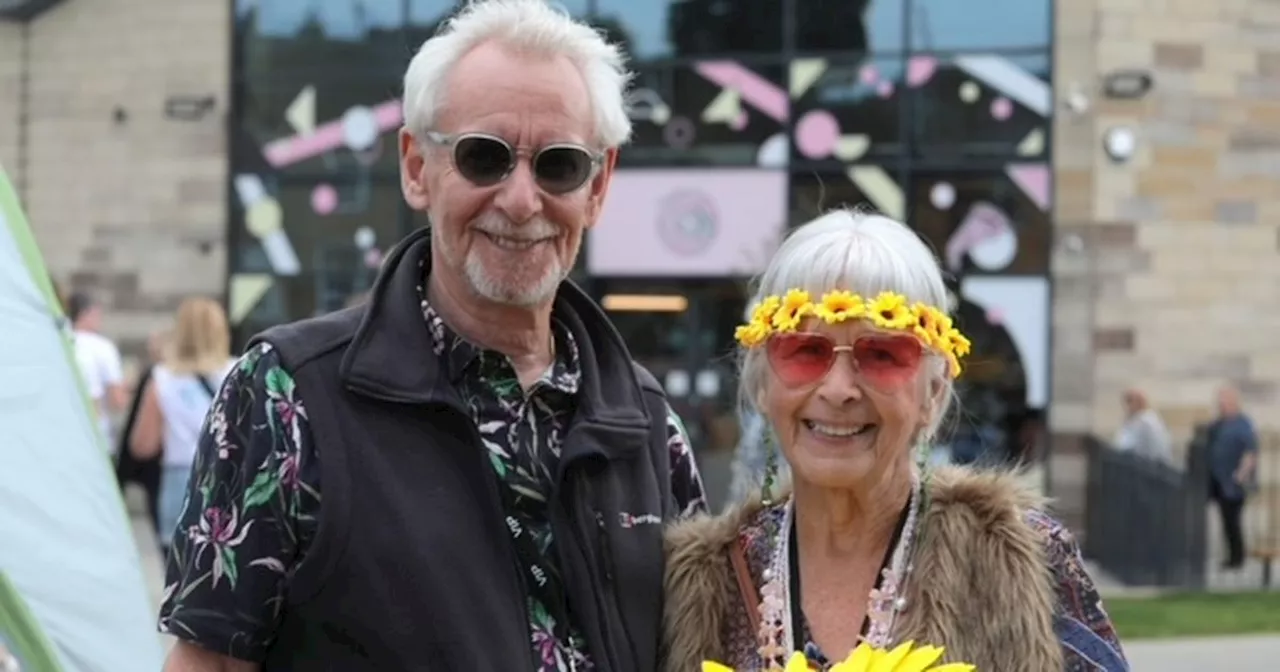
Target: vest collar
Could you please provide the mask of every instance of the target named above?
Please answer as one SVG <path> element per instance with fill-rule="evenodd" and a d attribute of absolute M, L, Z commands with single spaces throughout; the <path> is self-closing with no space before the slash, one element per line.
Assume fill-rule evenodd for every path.
<path fill-rule="evenodd" d="M 445 403 L 459 405 L 457 395 L 432 347 L 432 339 L 420 308 L 418 288 L 430 272 L 431 243 L 429 226 L 410 235 L 391 251 L 377 277 L 360 324 L 343 357 L 339 373 L 346 388 L 365 396 L 398 402 L 420 404 Z M 582 373 L 577 412 L 581 420 L 626 430 L 646 430 L 652 422 L 625 343 L 602 311 L 578 286 L 567 280 L 559 287 L 553 309 L 554 315 L 572 332 L 579 349 Z"/>

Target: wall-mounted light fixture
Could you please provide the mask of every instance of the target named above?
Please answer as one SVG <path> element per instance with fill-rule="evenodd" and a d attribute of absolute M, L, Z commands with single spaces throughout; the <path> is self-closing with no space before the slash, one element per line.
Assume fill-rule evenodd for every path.
<path fill-rule="evenodd" d="M 1123 163 L 1131 159 L 1136 150 L 1137 141 L 1135 132 L 1127 126 L 1117 126 L 1109 129 L 1104 133 L 1103 140 L 1104 149 L 1109 158 L 1116 163 Z"/>
<path fill-rule="evenodd" d="M 1149 72 L 1141 70 L 1118 70 L 1104 75 L 1102 88 L 1103 92 L 1108 98 L 1129 100 L 1140 99 L 1150 92 L 1154 84 L 1153 76 Z"/>
<path fill-rule="evenodd" d="M 196 121 L 203 118 L 214 109 L 216 98 L 212 95 L 205 96 L 170 96 L 165 99 L 165 114 L 166 118 L 182 121 Z"/>

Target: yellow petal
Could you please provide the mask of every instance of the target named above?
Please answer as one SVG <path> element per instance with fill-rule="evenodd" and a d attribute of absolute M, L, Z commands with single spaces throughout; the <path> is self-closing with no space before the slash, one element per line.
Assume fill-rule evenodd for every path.
<path fill-rule="evenodd" d="M 914 642 L 910 641 L 901 644 L 897 647 L 882 656 L 877 656 L 874 666 L 870 667 L 869 672 L 894 672 L 898 669 L 898 665 L 909 653 Z"/>
<path fill-rule="evenodd" d="M 930 646 L 923 646 L 913 651 L 895 668 L 894 672 L 926 672 L 931 664 L 938 660 L 943 655 L 943 649 Z"/>
<path fill-rule="evenodd" d="M 838 663 L 831 668 L 830 672 L 867 672 L 874 659 L 874 649 L 867 643 L 863 642 L 850 652 L 849 656 L 845 660 Z"/>
<path fill-rule="evenodd" d="M 795 652 L 789 659 L 786 665 L 784 672 L 809 672 L 809 665 L 805 655 L 801 652 Z"/>
<path fill-rule="evenodd" d="M 735 672 L 732 668 L 716 662 L 710 661 L 703 661 L 701 668 L 701 672 Z"/>

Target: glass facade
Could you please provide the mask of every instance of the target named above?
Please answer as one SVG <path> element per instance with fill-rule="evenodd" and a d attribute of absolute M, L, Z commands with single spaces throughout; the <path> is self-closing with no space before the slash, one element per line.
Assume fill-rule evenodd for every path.
<path fill-rule="evenodd" d="M 589 238 L 575 277 L 609 309 L 637 357 L 665 381 L 702 449 L 726 449 L 736 442 L 730 334 L 744 312 L 747 283 L 788 228 L 834 206 L 863 205 L 912 223 L 937 251 L 950 276 L 963 328 L 973 336 L 977 350 L 961 386 L 961 412 L 951 424 L 957 450 L 980 443 L 1011 454 L 1048 403 L 1051 206 L 1052 0 L 577 0 L 559 3 L 625 44 L 637 76 L 633 102 L 634 142 L 621 152 L 620 168 L 601 223 Z M 400 76 L 414 50 L 455 6 L 449 0 L 317 0 L 297 3 L 237 0 L 235 37 L 230 302 L 240 340 L 268 325 L 338 308 L 368 285 L 382 251 L 421 222 L 400 198 L 395 152 Z"/>

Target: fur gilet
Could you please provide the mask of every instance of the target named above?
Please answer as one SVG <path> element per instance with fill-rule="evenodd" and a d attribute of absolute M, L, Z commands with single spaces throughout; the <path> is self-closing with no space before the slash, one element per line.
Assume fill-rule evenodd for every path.
<path fill-rule="evenodd" d="M 921 540 L 905 590 L 908 608 L 896 619 L 893 635 L 894 644 L 909 641 L 946 647 L 945 661 L 973 663 L 982 672 L 1045 672 L 1063 669 L 1063 655 L 1054 631 L 1055 592 L 1045 554 L 1045 539 L 1023 519 L 1029 509 L 1043 506 L 1043 501 L 1020 484 L 1015 475 L 948 467 L 936 469 L 928 482 L 930 500 L 920 523 Z M 726 629 L 735 621 L 732 610 L 757 609 L 757 605 L 744 606 L 729 556 L 730 544 L 737 543 L 740 530 L 761 510 L 758 500 L 734 508 L 721 515 L 696 517 L 673 525 L 666 533 L 667 564 L 665 582 L 663 670 L 667 672 L 696 672 L 704 660 L 726 661 Z"/>

